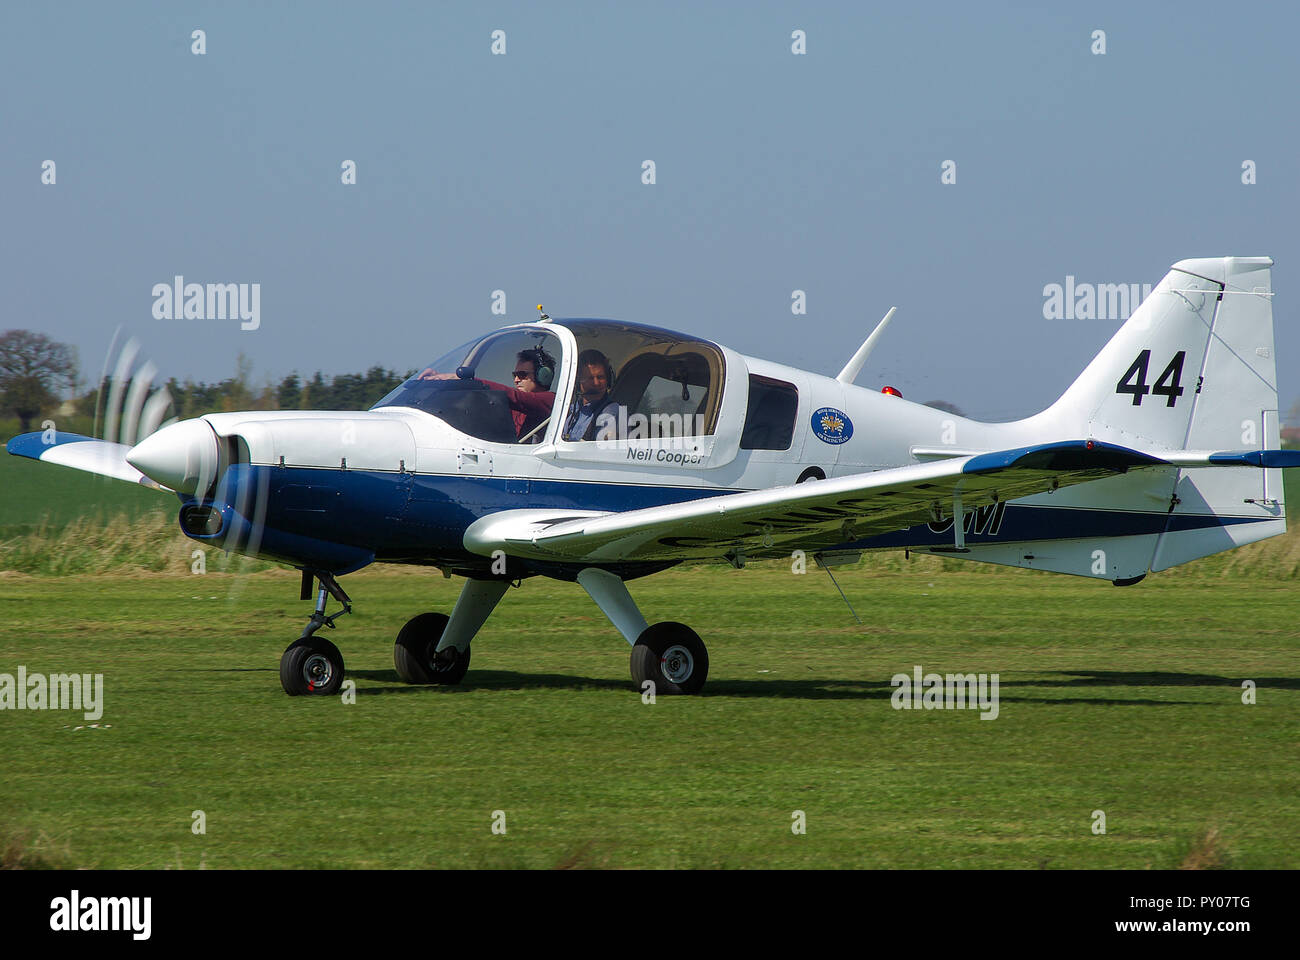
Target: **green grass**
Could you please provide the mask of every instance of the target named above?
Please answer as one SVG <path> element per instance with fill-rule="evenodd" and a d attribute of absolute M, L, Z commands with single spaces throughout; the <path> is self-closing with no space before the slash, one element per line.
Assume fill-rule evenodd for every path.
<path fill-rule="evenodd" d="M 460 688 L 407 687 L 392 670 L 391 641 L 403 621 L 423 609 L 449 609 L 458 585 L 423 572 L 376 568 L 346 579 L 358 610 L 329 635 L 344 651 L 357 700 L 285 697 L 278 688 L 277 657 L 307 616 L 292 573 L 269 571 L 242 576 L 111 575 L 73 579 L 0 575 L 0 670 L 103 672 L 106 710 L 97 730 L 68 711 L 0 713 L 0 833 L 39 841 L 35 862 L 98 867 L 939 867 L 1176 867 L 1186 862 L 1246 867 L 1300 867 L 1300 687 L 1295 624 L 1300 607 L 1294 584 L 1241 577 L 1220 581 L 1155 577 L 1131 589 L 1029 572 L 945 573 L 928 557 L 887 572 L 847 571 L 840 580 L 867 625 L 856 625 L 823 573 L 794 576 L 783 566 L 678 569 L 632 585 L 648 617 L 693 623 L 708 643 L 712 662 L 706 695 L 642 703 L 627 674 L 627 647 L 577 586 L 534 579 L 510 594 L 475 643 L 471 670 Z M 895 711 L 888 679 L 916 664 L 937 672 L 997 671 L 1001 679 L 1000 717 L 984 722 L 975 711 Z M 1241 704 L 1241 680 L 1257 683 L 1258 704 Z M 793 810 L 806 812 L 807 835 L 790 833 Z M 195 809 L 207 813 L 206 836 L 189 830 Z M 1090 832 L 1095 809 L 1106 811 L 1108 834 Z M 493 810 L 505 811 L 507 834 L 491 833 Z"/>
<path fill-rule="evenodd" d="M 175 496 L 117 480 L 59 466 L 54 466 L 0 451 L 0 541 L 39 531 L 58 532 L 75 520 L 92 520 L 100 524 L 119 514 L 134 519 L 152 512 L 166 511 L 173 521 L 179 504 Z"/>

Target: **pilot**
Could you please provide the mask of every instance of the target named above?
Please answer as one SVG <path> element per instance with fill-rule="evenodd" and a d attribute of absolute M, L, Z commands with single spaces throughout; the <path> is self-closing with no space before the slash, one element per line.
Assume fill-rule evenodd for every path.
<path fill-rule="evenodd" d="M 606 356 L 599 350 L 587 349 L 580 353 L 578 359 L 578 380 L 579 398 L 576 398 L 565 426 L 564 439 L 569 441 L 620 438 L 627 421 L 626 408 L 614 402 L 609 394 L 613 379 L 611 366 Z"/>
<path fill-rule="evenodd" d="M 513 377 L 516 387 L 511 387 L 482 378 L 476 378 L 488 388 L 506 393 L 517 436 L 521 442 L 539 443 L 543 432 L 537 428 L 548 419 L 553 408 L 556 393 L 548 389 L 553 381 L 556 364 L 553 358 L 539 346 L 518 352 Z M 438 373 L 431 368 L 427 368 L 418 375 L 421 380 L 448 380 L 457 378 L 456 373 Z"/>
<path fill-rule="evenodd" d="M 548 389 L 554 378 L 555 360 L 540 347 L 521 351 L 517 354 L 513 376 L 516 386 L 512 388 L 486 380 L 481 381 L 491 389 L 504 391 L 507 395 L 518 438 L 523 442 L 540 443 L 542 431 L 537 429 L 550 415 L 555 401 L 555 392 Z"/>

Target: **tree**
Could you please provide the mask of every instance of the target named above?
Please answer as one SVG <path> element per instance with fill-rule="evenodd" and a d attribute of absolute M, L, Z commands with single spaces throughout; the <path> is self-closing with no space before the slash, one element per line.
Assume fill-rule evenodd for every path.
<path fill-rule="evenodd" d="M 241 351 L 237 354 L 236 375 L 232 378 L 222 382 L 219 386 L 223 397 L 222 403 L 224 411 L 239 411 L 251 409 L 253 402 L 253 398 L 249 388 L 249 383 L 253 369 L 252 360 Z"/>
<path fill-rule="evenodd" d="M 288 410 L 299 409 L 303 392 L 300 376 L 295 372 L 285 377 L 281 382 L 277 390 L 278 408 Z"/>
<path fill-rule="evenodd" d="M 26 330 L 10 330 L 0 335 L 0 397 L 4 410 L 13 412 L 20 420 L 22 433 L 30 431 L 32 420 L 42 412 L 59 404 L 59 390 L 74 388 L 77 376 L 77 363 L 74 349 L 68 345 L 56 342 L 41 334 Z"/>
<path fill-rule="evenodd" d="M 322 373 L 318 370 L 313 377 L 303 388 L 302 409 L 329 409 L 329 398 L 328 389 L 325 384 Z"/>

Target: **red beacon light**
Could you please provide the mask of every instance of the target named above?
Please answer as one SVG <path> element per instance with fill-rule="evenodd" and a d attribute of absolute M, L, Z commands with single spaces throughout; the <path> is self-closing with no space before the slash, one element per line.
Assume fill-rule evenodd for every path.
<path fill-rule="evenodd" d="M 882 387 L 881 393 L 902 398 L 901 392 L 892 386 L 886 386 Z"/>

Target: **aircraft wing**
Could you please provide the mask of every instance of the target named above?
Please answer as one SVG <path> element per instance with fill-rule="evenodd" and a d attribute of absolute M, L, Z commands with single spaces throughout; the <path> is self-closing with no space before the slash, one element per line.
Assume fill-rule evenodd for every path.
<path fill-rule="evenodd" d="M 140 484 L 147 487 L 168 492 L 172 491 L 145 476 L 125 461 L 125 456 L 132 448 L 128 445 L 106 441 L 71 433 L 49 431 L 51 437 L 39 432 L 20 435 L 9 440 L 5 446 L 9 454 L 70 467 L 84 471 Z"/>
<path fill-rule="evenodd" d="M 469 527 L 463 539 L 468 550 L 485 555 L 500 549 L 509 555 L 554 561 L 608 563 L 720 557 L 736 551 L 751 559 L 788 556 L 793 549 L 818 550 L 952 516 L 955 493 L 961 496 L 963 511 L 1114 475 L 1132 468 L 1171 468 L 1180 465 L 1158 456 L 1099 441 L 1077 440 L 979 454 L 770 489 L 712 496 L 675 504 L 611 513 L 535 509 L 503 511 L 481 518 Z M 1216 465 L 1206 453 L 1196 458 L 1197 465 Z M 1222 465 L 1244 465 L 1235 458 Z"/>

